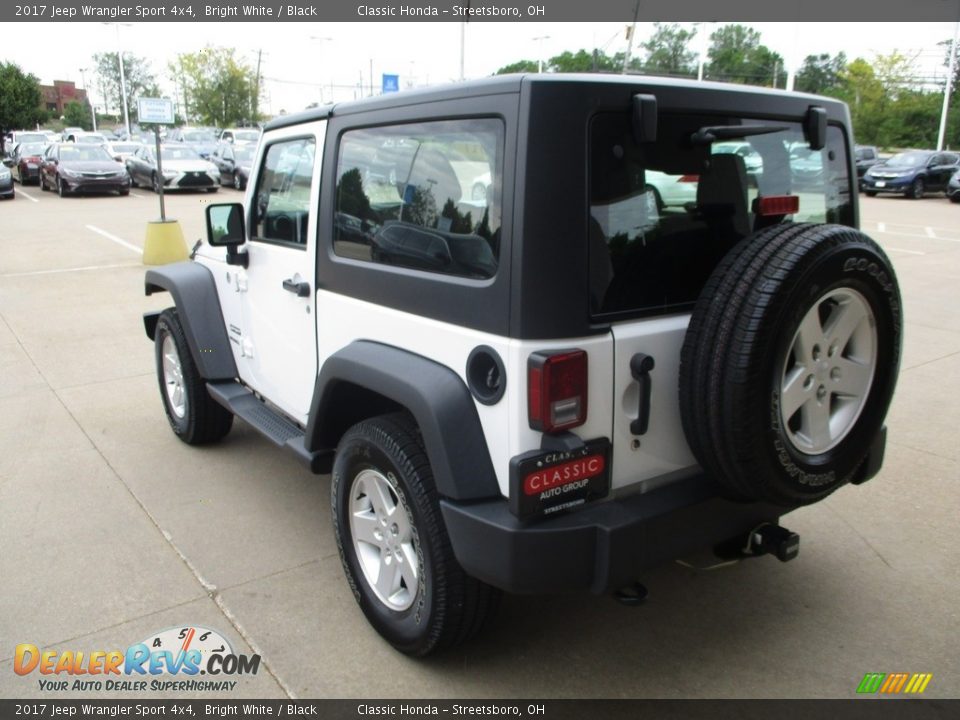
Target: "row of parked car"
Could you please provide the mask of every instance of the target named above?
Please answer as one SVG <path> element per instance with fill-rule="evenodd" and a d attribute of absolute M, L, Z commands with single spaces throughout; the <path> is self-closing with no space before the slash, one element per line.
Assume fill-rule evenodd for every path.
<path fill-rule="evenodd" d="M 857 168 L 861 191 L 871 198 L 881 194 L 898 194 L 909 198 L 918 199 L 930 192 L 944 192 L 952 202 L 960 203 L 960 153 L 927 150 L 901 152 L 885 159 L 881 158 L 874 146 L 857 146 L 856 151 Z"/>
<path fill-rule="evenodd" d="M 64 141 L 57 141 L 44 132 L 14 134 L 0 173 L 0 196 L 14 197 L 13 179 L 24 185 L 37 183 L 42 191 L 54 190 L 62 196 L 84 192 L 114 192 L 127 196 L 131 187 L 146 186 L 155 191 L 189 189 L 214 192 L 224 185 L 245 189 L 259 135 L 258 129 L 226 129 L 218 137 L 212 132 L 201 129 L 175 128 L 170 131 L 161 145 L 159 161 L 155 142 L 145 142 L 149 137 L 134 137 L 128 140 L 110 140 L 103 134 L 78 132 L 64 133 Z"/>

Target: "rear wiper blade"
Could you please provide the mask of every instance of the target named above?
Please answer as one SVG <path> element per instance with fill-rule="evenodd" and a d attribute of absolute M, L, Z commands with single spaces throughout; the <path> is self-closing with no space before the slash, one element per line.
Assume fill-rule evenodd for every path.
<path fill-rule="evenodd" d="M 709 144 L 718 140 L 736 139 L 751 136 L 773 133 L 788 130 L 788 126 L 770 125 L 749 125 L 745 126 L 706 126 L 699 129 L 691 135 L 690 140 L 694 145 Z"/>

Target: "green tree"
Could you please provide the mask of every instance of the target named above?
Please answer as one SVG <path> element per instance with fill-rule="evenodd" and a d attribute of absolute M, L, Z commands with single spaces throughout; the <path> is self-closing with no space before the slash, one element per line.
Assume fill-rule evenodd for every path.
<path fill-rule="evenodd" d="M 879 144 L 879 127 L 885 98 L 883 85 L 877 77 L 872 65 L 862 58 L 855 58 L 840 74 L 837 96 L 849 105 L 855 139 L 859 142 L 867 144 Z"/>
<path fill-rule="evenodd" d="M 624 53 L 618 53 L 612 57 L 607 55 L 601 50 L 588 51 L 584 48 L 575 52 L 567 51 L 550 58 L 543 63 L 543 72 L 574 73 L 607 72 L 618 72 L 622 69 Z M 538 61 L 521 60 L 500 68 L 495 74 L 522 73 L 534 73 L 538 71 Z M 641 65 L 635 57 L 629 64 L 630 69 L 639 70 Z"/>
<path fill-rule="evenodd" d="M 81 127 L 85 130 L 92 129 L 91 117 L 88 106 L 86 106 L 77 101 L 71 101 L 64 106 L 64 124 L 69 127 L 76 126 Z"/>
<path fill-rule="evenodd" d="M 256 79 L 254 71 L 243 61 L 236 58 L 234 49 L 208 47 L 196 53 L 180 54 L 175 62 L 170 63 L 170 71 L 182 79 L 186 104 L 189 116 L 202 123 L 222 127 L 253 122 L 258 119 L 253 117 L 255 101 Z"/>
<path fill-rule="evenodd" d="M 643 65 L 645 72 L 672 75 L 696 75 L 696 52 L 689 49 L 689 45 L 696 34 L 696 30 L 688 30 L 675 23 L 666 24 L 657 22 L 654 26 L 653 35 L 639 46 L 645 51 Z"/>
<path fill-rule="evenodd" d="M 46 114 L 42 108 L 42 96 L 37 78 L 31 74 L 24 74 L 17 64 L 2 62 L 0 66 L 0 114 L 0 150 L 3 150 L 3 138 L 8 131 L 34 126 L 45 119 Z"/>
<path fill-rule="evenodd" d="M 832 96 L 836 96 L 841 90 L 842 84 L 842 74 L 847 65 L 846 55 L 842 51 L 834 56 L 825 53 L 817 55 L 808 55 L 805 59 L 801 68 L 796 75 L 795 87 L 798 91 Z"/>
<path fill-rule="evenodd" d="M 536 73 L 538 70 L 538 62 L 533 60 L 528 60 L 520 60 L 502 67 L 493 74 L 497 75 L 519 73 Z"/>
<path fill-rule="evenodd" d="M 782 56 L 761 44 L 759 31 L 737 24 L 721 26 L 710 35 L 711 44 L 708 54 L 709 61 L 706 71 L 709 79 L 747 84 L 783 87 L 785 83 L 785 74 Z"/>
<path fill-rule="evenodd" d="M 124 52 L 123 57 L 124 85 L 126 89 L 128 110 L 131 118 L 136 118 L 137 98 L 142 97 L 159 97 L 160 95 L 155 76 L 151 72 L 149 60 Z M 93 56 L 96 74 L 108 108 L 114 108 L 118 118 L 122 116 L 121 78 L 118 53 L 113 53 L 98 53 Z"/>

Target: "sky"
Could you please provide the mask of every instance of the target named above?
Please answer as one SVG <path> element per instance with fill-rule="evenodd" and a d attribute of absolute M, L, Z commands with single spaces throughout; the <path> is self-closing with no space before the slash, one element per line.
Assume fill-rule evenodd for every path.
<path fill-rule="evenodd" d="M 166 65 L 180 53 L 195 52 L 208 45 L 232 47 L 254 68 L 259 58 L 264 85 L 263 110 L 271 114 L 296 111 L 313 102 L 341 101 L 355 98 L 362 80 L 364 95 L 369 93 L 371 73 L 375 92 L 379 92 L 382 74 L 399 74 L 401 88 L 457 81 L 460 77 L 462 31 L 464 76 L 468 79 L 490 75 L 500 67 L 521 59 L 546 59 L 565 50 L 598 47 L 610 55 L 626 50 L 625 23 L 532 23 L 528 22 L 432 23 L 236 23 L 222 22 L 168 23 L 144 22 L 110 26 L 100 23 L 43 22 L 9 25 L 0 46 L 0 60 L 15 63 L 47 85 L 55 79 L 89 83 L 93 102 L 102 103 L 91 73 L 93 53 L 117 49 L 146 58 L 168 97 L 175 95 Z M 954 22 L 925 23 L 745 23 L 761 32 L 761 41 L 797 67 L 806 55 L 844 51 L 850 59 L 897 51 L 916 59 L 917 75 L 944 77 L 943 52 L 936 44 L 953 36 Z M 652 33 L 653 23 L 639 22 L 636 35 L 640 42 Z M 699 38 L 709 34 L 719 23 L 703 23 Z M 37 47 L 56 48 L 57 52 L 37 52 Z M 700 39 L 693 40 L 691 49 L 700 50 Z"/>

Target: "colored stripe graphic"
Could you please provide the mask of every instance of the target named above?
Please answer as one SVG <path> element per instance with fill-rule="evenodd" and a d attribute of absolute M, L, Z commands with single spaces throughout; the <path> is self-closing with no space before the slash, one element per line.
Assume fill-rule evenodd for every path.
<path fill-rule="evenodd" d="M 862 694 L 898 694 L 902 692 L 906 694 L 920 694 L 924 692 L 934 676 L 930 673 L 866 673 L 857 688 L 856 692 Z"/>
<path fill-rule="evenodd" d="M 923 693 L 932 678 L 932 674 L 928 673 L 919 673 L 912 676 L 904 692 L 912 694 L 918 694 Z"/>
<path fill-rule="evenodd" d="M 886 675 L 883 673 L 866 673 L 856 691 L 858 693 L 876 693 L 879 689 Z"/>

